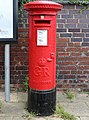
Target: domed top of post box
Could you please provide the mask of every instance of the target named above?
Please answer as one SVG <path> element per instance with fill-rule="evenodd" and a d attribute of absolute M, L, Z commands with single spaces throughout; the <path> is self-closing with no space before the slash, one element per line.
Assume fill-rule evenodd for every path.
<path fill-rule="evenodd" d="M 35 2 L 31 2 L 24 4 L 24 9 L 30 12 L 31 14 L 31 11 L 38 11 L 42 12 L 41 11 L 44 13 L 43 11 L 47 10 L 46 11 L 46 12 L 49 11 L 53 11 L 57 12 L 57 11 L 62 9 L 62 5 L 51 1 L 33 1 Z M 34 12 L 32 12 L 32 13 L 33 13 Z M 38 12 L 36 12 L 36 13 L 37 13 Z M 45 13 L 45 14 L 46 14 L 47 13 Z"/>

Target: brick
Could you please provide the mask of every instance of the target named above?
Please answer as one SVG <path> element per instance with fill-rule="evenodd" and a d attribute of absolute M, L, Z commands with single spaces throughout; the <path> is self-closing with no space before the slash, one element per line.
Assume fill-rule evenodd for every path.
<path fill-rule="evenodd" d="M 82 71 L 73 71 L 75 70 L 71 71 L 71 74 L 82 74 Z"/>
<path fill-rule="evenodd" d="M 78 78 L 87 78 L 87 75 L 78 75 Z M 86 87 L 86 86 L 85 85 L 85 87 Z"/>
<path fill-rule="evenodd" d="M 85 18 L 81 19 L 78 21 L 81 23 L 88 23 L 89 25 L 89 19 L 83 19 Z"/>
<path fill-rule="evenodd" d="M 65 14 L 68 14 L 70 12 L 67 10 L 62 9 L 62 10 L 58 12 L 58 15 L 63 14 L 61 15 Z"/>
<path fill-rule="evenodd" d="M 0 64 L 0 66 L 4 66 L 4 61 L 1 61 Z"/>
<path fill-rule="evenodd" d="M 29 28 L 28 24 L 25 24 L 25 27 Z"/>
<path fill-rule="evenodd" d="M 73 35 L 70 33 L 60 33 L 60 37 L 71 37 Z"/>
<path fill-rule="evenodd" d="M 28 70 L 28 67 L 26 66 L 16 66 L 16 70 Z"/>
<path fill-rule="evenodd" d="M 89 43 L 82 43 L 82 46 L 89 46 Z"/>
<path fill-rule="evenodd" d="M 89 34 L 86 34 L 86 37 L 89 37 Z"/>
<path fill-rule="evenodd" d="M 69 42 L 71 43 L 68 43 L 68 47 L 73 47 L 73 43 Z"/>
<path fill-rule="evenodd" d="M 74 14 L 74 18 L 81 18 L 79 19 L 83 18 L 86 18 L 88 16 L 84 14 Z"/>
<path fill-rule="evenodd" d="M 55 31 L 60 32 L 66 32 L 68 30 L 64 29 L 58 29 Z"/>
<path fill-rule="evenodd" d="M 84 6 L 80 5 L 76 5 L 76 9 L 80 9 L 78 10 L 83 9 L 84 9 Z"/>
<path fill-rule="evenodd" d="M 81 47 L 76 47 L 76 51 L 79 52 L 81 51 Z"/>
<path fill-rule="evenodd" d="M 69 15 L 68 14 L 60 16 L 63 18 L 68 18 L 66 19 L 70 18 L 73 18 L 73 15 Z"/>
<path fill-rule="evenodd" d="M 81 45 L 81 43 L 79 42 L 75 43 L 73 43 L 73 47 L 80 47 Z"/>
<path fill-rule="evenodd" d="M 71 75 L 64 75 L 64 79 L 75 79 L 77 77 L 74 75 L 69 74 Z"/>
<path fill-rule="evenodd" d="M 63 9 L 75 9 L 75 5 L 69 4 L 65 4 L 63 7 Z"/>
<path fill-rule="evenodd" d="M 59 57 L 58 60 L 60 61 L 64 61 L 65 59 L 65 57 Z"/>
<path fill-rule="evenodd" d="M 69 29 L 68 32 L 80 32 L 80 29 Z"/>
<path fill-rule="evenodd" d="M 83 71 L 83 74 L 89 74 L 89 71 Z"/>
<path fill-rule="evenodd" d="M 79 65 L 89 65 L 89 62 L 87 61 L 83 61 L 85 62 L 79 62 Z"/>
<path fill-rule="evenodd" d="M 64 24 L 59 24 L 58 22 L 58 28 L 62 28 L 63 29 Z"/>
<path fill-rule="evenodd" d="M 4 84 L 6 82 L 4 80 L 0 80 L 0 84 Z"/>
<path fill-rule="evenodd" d="M 70 71 L 59 71 L 59 74 L 70 74 Z"/>
<path fill-rule="evenodd" d="M 89 29 L 82 29 L 82 32 L 89 32 Z"/>
<path fill-rule="evenodd" d="M 28 66 L 28 61 L 24 61 L 24 65 Z"/>
<path fill-rule="evenodd" d="M 24 70 L 23 72 L 22 70 L 22 74 L 28 75 L 28 71 Z"/>
<path fill-rule="evenodd" d="M 71 56 L 80 56 L 82 54 L 80 53 L 71 53 Z"/>
<path fill-rule="evenodd" d="M 73 14 L 71 15 L 75 14 L 79 14 L 80 10 L 69 10 L 69 13 L 70 15 Z"/>
<path fill-rule="evenodd" d="M 88 28 L 88 24 L 77 24 L 77 28 Z"/>
<path fill-rule="evenodd" d="M 26 28 L 18 28 L 18 32 L 28 32 L 28 29 Z"/>
<path fill-rule="evenodd" d="M 85 14 L 89 14 L 89 10 L 87 8 L 85 11 L 84 9 L 82 13 Z"/>
<path fill-rule="evenodd" d="M 71 42 L 82 42 L 82 38 L 71 38 Z"/>
<path fill-rule="evenodd" d="M 64 52 L 65 50 L 65 49 L 61 47 L 57 47 L 59 48 L 56 48 L 58 52 Z"/>
<path fill-rule="evenodd" d="M 64 19 L 57 19 L 57 23 L 65 23 L 67 21 Z"/>
<path fill-rule="evenodd" d="M 58 75 L 58 79 L 63 79 L 65 77 L 62 75 Z"/>
<path fill-rule="evenodd" d="M 78 59 L 78 57 L 74 57 L 76 56 L 72 57 L 74 56 L 70 57 L 65 57 L 64 60 L 69 61 L 77 61 Z"/>
<path fill-rule="evenodd" d="M 66 52 L 76 52 L 76 48 L 74 47 L 75 48 L 71 47 L 73 48 L 66 48 Z"/>
<path fill-rule="evenodd" d="M 78 57 L 77 60 L 80 61 L 89 61 L 89 57 Z"/>
<path fill-rule="evenodd" d="M 58 46 L 61 47 L 67 47 L 67 43 L 59 43 L 58 45 L 57 43 L 57 48 Z"/>
<path fill-rule="evenodd" d="M 69 42 L 69 38 L 59 38 L 58 41 L 61 42 Z"/>
<path fill-rule="evenodd" d="M 76 5 L 76 9 L 80 9 L 80 10 L 84 9 L 84 6 L 82 5 Z M 81 14 L 84 12 L 80 13 Z M 86 6 L 87 8 L 87 5 Z"/>
<path fill-rule="evenodd" d="M 83 38 L 83 42 L 89 42 L 89 38 Z"/>
<path fill-rule="evenodd" d="M 59 52 L 58 54 L 59 58 L 61 56 L 69 56 L 70 54 L 66 52 Z"/>
<path fill-rule="evenodd" d="M 59 70 L 65 70 L 65 66 L 61 66 L 60 65 Z"/>
<path fill-rule="evenodd" d="M 0 66 L 0 71 L 4 70 L 3 69 L 3 68 L 4 67 Z"/>
<path fill-rule="evenodd" d="M 76 70 L 76 66 L 71 66 L 73 65 L 69 66 L 66 66 L 66 70 Z"/>
<path fill-rule="evenodd" d="M 71 24 L 78 23 L 78 19 L 67 19 L 67 23 L 73 23 Z"/>
<path fill-rule="evenodd" d="M 59 88 L 62 88 L 62 84 L 58 84 L 58 82 L 56 86 L 58 91 Z M 61 79 L 60 78 L 60 80 L 61 80 Z M 60 91 L 60 90 L 59 89 L 59 91 Z"/>
<path fill-rule="evenodd" d="M 18 37 L 23 38 L 28 38 L 28 33 L 24 32 L 26 33 L 22 33 L 18 35 Z"/>
<path fill-rule="evenodd" d="M 84 33 L 73 33 L 73 37 L 84 37 Z"/>
<path fill-rule="evenodd" d="M 0 69 L 0 74 L 3 75 L 4 75 L 4 70 L 2 69 Z"/>
<path fill-rule="evenodd" d="M 81 52 L 88 52 L 89 48 L 89 47 L 82 47 L 81 50 Z"/>
<path fill-rule="evenodd" d="M 74 28 L 75 29 L 76 28 L 76 24 L 70 24 L 72 23 L 68 24 L 64 24 L 65 26 L 65 28 Z"/>
<path fill-rule="evenodd" d="M 77 62 L 69 61 L 65 61 L 57 64 L 61 65 L 59 64 L 64 65 L 75 65 L 76 63 Z"/>

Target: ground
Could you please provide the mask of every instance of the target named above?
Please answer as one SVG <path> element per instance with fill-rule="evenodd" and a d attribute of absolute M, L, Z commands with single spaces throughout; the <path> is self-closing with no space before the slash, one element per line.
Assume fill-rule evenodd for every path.
<path fill-rule="evenodd" d="M 27 92 L 11 92 L 10 98 L 11 98 L 10 102 L 9 103 L 5 102 L 5 99 L 4 92 L 0 92 L 0 99 L 2 103 L 2 105 L 0 115 L 0 120 L 63 120 L 62 118 L 58 117 L 54 117 L 53 115 L 51 116 L 42 117 L 38 117 L 28 113 L 27 109 L 26 111 L 27 96 Z M 89 120 L 89 99 L 88 94 L 83 93 L 81 94 L 76 94 L 76 96 L 73 100 L 69 100 L 66 95 L 59 91 L 57 91 L 57 104 L 61 104 L 61 106 L 63 106 L 66 112 L 67 112 L 76 116 L 77 120 Z"/>

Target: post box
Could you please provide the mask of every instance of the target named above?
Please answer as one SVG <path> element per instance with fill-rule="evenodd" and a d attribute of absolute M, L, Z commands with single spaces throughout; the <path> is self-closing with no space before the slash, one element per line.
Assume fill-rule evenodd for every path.
<path fill-rule="evenodd" d="M 49 115 L 53 113 L 55 109 L 56 103 L 56 17 L 58 10 L 60 10 L 62 9 L 62 5 L 49 1 L 33 1 L 35 2 L 30 2 L 26 4 L 24 4 L 24 9 L 28 11 L 29 23 L 29 82 L 28 101 L 28 111 L 31 111 L 36 113 L 39 115 Z"/>

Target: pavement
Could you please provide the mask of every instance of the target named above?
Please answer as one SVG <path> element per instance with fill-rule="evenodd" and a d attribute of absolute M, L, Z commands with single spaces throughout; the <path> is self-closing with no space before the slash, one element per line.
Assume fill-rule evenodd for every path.
<path fill-rule="evenodd" d="M 27 92 L 11 92 L 10 97 L 10 102 L 5 102 L 5 97 L 4 92 L 0 92 L 0 100 L 2 103 L 2 105 L 0 113 L 0 120 L 63 120 L 62 118 L 58 117 L 52 115 L 52 116 L 41 117 L 35 116 L 31 114 L 30 115 L 26 109 L 27 97 Z M 67 98 L 62 92 L 58 91 L 57 92 L 57 104 L 61 104 L 61 106 L 63 106 L 66 112 L 70 113 L 71 114 L 76 116 L 77 120 L 89 120 L 89 99 L 88 95 L 83 93 L 84 94 L 77 94 L 77 95 L 73 100 L 72 102 L 68 99 Z"/>

